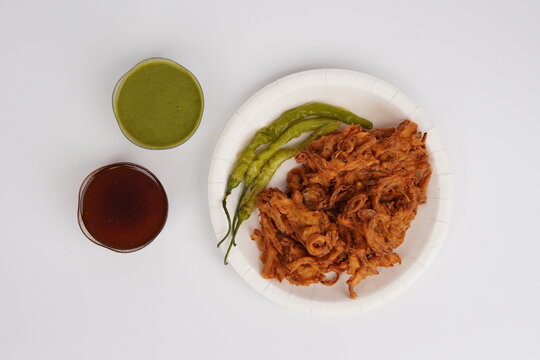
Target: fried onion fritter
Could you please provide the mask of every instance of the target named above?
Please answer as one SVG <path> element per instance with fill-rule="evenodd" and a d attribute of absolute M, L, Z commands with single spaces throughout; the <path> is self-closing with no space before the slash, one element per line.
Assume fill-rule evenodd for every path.
<path fill-rule="evenodd" d="M 348 126 L 342 131 L 326 135 L 315 141 L 306 149 L 298 153 L 295 158 L 300 165 L 288 172 L 286 192 L 270 187 L 259 195 L 257 206 L 260 214 L 260 228 L 253 231 L 252 238 L 257 242 L 263 264 L 262 277 L 269 279 L 286 280 L 295 285 L 308 285 L 320 282 L 329 286 L 335 284 L 343 273 L 350 275 L 347 281 L 350 298 L 356 298 L 354 287 L 368 276 L 378 274 L 378 267 L 390 267 L 401 262 L 399 255 L 394 251 L 404 240 L 406 232 L 416 215 L 418 206 L 426 201 L 426 190 L 431 174 L 425 143 L 427 134 L 418 132 L 417 124 L 406 119 L 396 128 L 380 129 L 365 131 L 358 125 Z"/>

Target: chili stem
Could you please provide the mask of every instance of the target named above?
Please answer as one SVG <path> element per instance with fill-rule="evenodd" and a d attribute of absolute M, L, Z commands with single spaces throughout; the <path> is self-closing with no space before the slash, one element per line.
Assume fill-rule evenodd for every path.
<path fill-rule="evenodd" d="M 232 226 L 231 221 L 230 214 L 227 208 L 227 200 L 226 202 L 227 197 L 225 196 L 222 201 L 222 204 L 224 211 L 225 212 L 228 224 L 228 228 L 227 232 L 223 238 L 221 239 L 217 245 L 217 247 L 221 247 L 219 246 L 224 242 L 231 232 L 231 228 Z"/>

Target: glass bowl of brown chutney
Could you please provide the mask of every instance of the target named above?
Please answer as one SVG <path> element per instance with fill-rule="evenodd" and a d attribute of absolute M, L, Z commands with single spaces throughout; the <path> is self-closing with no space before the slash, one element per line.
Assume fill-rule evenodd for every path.
<path fill-rule="evenodd" d="M 86 237 L 97 244 L 117 252 L 131 252 L 141 249 L 153 241 L 162 230 L 166 222 L 168 211 L 168 202 L 166 193 L 158 178 L 147 169 L 132 163 L 122 162 L 104 166 L 94 171 L 86 177 L 81 186 L 79 194 L 78 215 L 79 224 Z"/>

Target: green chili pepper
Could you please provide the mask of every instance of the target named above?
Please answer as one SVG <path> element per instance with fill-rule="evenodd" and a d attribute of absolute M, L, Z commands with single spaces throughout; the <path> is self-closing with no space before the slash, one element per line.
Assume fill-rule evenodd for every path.
<path fill-rule="evenodd" d="M 336 121 L 329 118 L 325 118 L 315 117 L 297 121 L 287 128 L 275 141 L 268 145 L 268 147 L 259 153 L 249 166 L 244 177 L 244 182 L 245 186 L 249 186 L 258 175 L 265 164 L 280 148 L 291 140 L 298 137 L 307 132 L 318 129 L 327 124 Z"/>
<path fill-rule="evenodd" d="M 294 156 L 297 152 L 302 150 L 308 146 L 313 141 L 322 136 L 339 129 L 340 121 L 334 120 L 330 120 L 316 130 L 306 139 L 299 144 L 291 147 L 281 149 L 274 153 L 261 169 L 248 192 L 241 198 L 239 203 L 231 238 L 224 260 L 225 265 L 228 264 L 227 259 L 233 245 L 236 245 L 235 240 L 238 231 L 241 224 L 249 218 L 256 205 L 258 195 L 265 189 L 275 172 L 282 163 Z"/>
<path fill-rule="evenodd" d="M 324 117 L 341 121 L 350 124 L 358 124 L 367 129 L 371 129 L 373 124 L 369 121 L 343 108 L 323 103 L 313 102 L 304 104 L 292 109 L 288 110 L 283 113 L 269 125 L 260 129 L 251 140 L 239 156 L 235 164 L 233 171 L 229 177 L 226 192 L 227 195 L 231 193 L 233 189 L 237 187 L 243 179 L 246 171 L 256 155 L 256 151 L 259 146 L 267 144 L 273 141 L 279 136 L 295 121 L 306 117 L 313 116 Z"/>
<path fill-rule="evenodd" d="M 228 196 L 242 181 L 251 163 L 256 158 L 256 150 L 261 146 L 272 142 L 277 138 L 295 121 L 303 118 L 313 116 L 324 117 L 342 121 L 349 124 L 358 124 L 367 129 L 372 129 L 372 122 L 355 114 L 343 108 L 323 103 L 315 102 L 311 102 L 286 111 L 283 113 L 269 125 L 259 130 L 240 154 L 228 179 L 227 185 L 222 203 L 223 208 L 227 217 L 228 225 L 228 230 L 225 236 L 219 244 L 231 233 L 231 223 L 226 200 Z"/>

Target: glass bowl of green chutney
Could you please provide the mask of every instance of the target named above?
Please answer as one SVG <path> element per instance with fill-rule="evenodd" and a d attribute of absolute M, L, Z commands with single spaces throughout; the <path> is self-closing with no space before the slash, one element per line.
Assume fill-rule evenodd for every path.
<path fill-rule="evenodd" d="M 201 121 L 204 105 L 204 99 L 201 87 L 195 76 L 187 69 L 174 61 L 164 58 L 156 57 L 144 60 L 138 63 L 120 78 L 113 91 L 113 110 L 119 126 L 124 135 L 134 144 L 147 149 L 169 149 L 180 145 L 187 141 L 196 131 Z"/>

